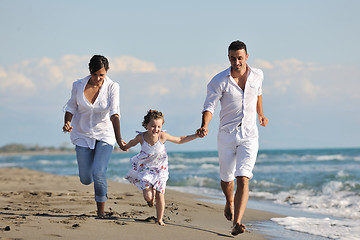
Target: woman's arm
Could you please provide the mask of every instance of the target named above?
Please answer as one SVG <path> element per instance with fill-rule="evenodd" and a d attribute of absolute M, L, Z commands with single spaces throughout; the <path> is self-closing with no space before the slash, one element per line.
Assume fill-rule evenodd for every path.
<path fill-rule="evenodd" d="M 193 140 L 199 137 L 197 134 L 195 134 L 179 137 L 171 136 L 170 134 L 163 132 L 165 133 L 162 133 L 161 137 L 163 141 L 161 142 L 169 141 L 178 144 L 182 144 Z"/>
<path fill-rule="evenodd" d="M 115 135 L 116 141 L 118 144 L 121 150 L 125 151 L 128 150 L 124 147 L 126 144 L 126 143 L 121 137 L 120 126 L 120 122 L 119 115 L 117 114 L 115 114 L 111 116 L 110 119 L 112 122 Z"/>
<path fill-rule="evenodd" d="M 64 118 L 64 122 L 63 131 L 66 132 L 71 132 L 73 127 L 71 126 L 71 122 L 73 115 L 72 113 L 68 112 L 66 112 Z"/>

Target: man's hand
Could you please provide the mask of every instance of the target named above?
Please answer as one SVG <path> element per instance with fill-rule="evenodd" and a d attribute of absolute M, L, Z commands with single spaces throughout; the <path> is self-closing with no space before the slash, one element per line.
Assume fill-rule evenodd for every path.
<path fill-rule="evenodd" d="M 208 135 L 209 131 L 208 128 L 203 127 L 196 130 L 196 135 L 200 137 L 201 138 L 206 137 L 204 136 Z"/>
<path fill-rule="evenodd" d="M 267 118 L 264 116 L 259 116 L 259 121 L 260 125 L 266 127 L 266 125 L 267 125 L 269 121 L 268 118 Z"/>

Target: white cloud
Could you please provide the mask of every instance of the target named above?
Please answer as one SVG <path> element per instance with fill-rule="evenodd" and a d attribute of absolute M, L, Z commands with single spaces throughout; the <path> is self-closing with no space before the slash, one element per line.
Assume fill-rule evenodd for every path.
<path fill-rule="evenodd" d="M 20 73 L 11 71 L 9 72 L 0 67 L 0 91 L 3 95 L 7 94 L 12 95 L 22 94 L 20 95 L 26 96 L 34 92 L 35 88 L 35 84 L 31 79 L 24 75 Z"/>
<path fill-rule="evenodd" d="M 320 92 L 321 94 L 321 87 L 316 85 L 315 85 L 308 80 L 305 80 L 304 79 L 303 84 L 302 88 L 304 93 L 308 96 L 309 96 L 313 97 L 319 94 Z"/>
<path fill-rule="evenodd" d="M 143 98 L 148 98 L 148 105 L 152 101 L 156 103 L 163 102 L 170 105 L 180 102 L 196 102 L 201 105 L 206 92 L 206 85 L 215 74 L 229 66 L 214 65 L 210 66 L 198 66 L 163 69 L 158 69 L 154 63 L 128 56 L 121 56 L 109 58 L 110 64 L 109 76 L 115 81 L 120 82 L 122 99 L 132 99 L 133 105 L 141 105 L 144 101 L 137 101 L 136 96 L 140 94 Z M 262 69 L 265 75 L 264 88 L 264 93 L 267 99 L 280 96 L 285 99 L 295 99 L 298 103 L 305 102 L 312 104 L 322 98 L 328 98 L 333 103 L 335 95 L 339 98 L 359 101 L 360 97 L 356 89 L 360 89 L 360 81 L 355 77 L 360 75 L 360 70 L 338 65 L 322 65 L 317 63 L 305 62 L 295 59 L 271 61 L 256 59 L 253 65 Z M 72 82 L 88 75 L 88 62 L 91 56 L 66 55 L 58 59 L 44 58 L 23 61 L 8 67 L 0 66 L 0 93 L 7 99 L 7 103 L 11 103 L 12 99 L 19 98 L 31 102 L 30 96 L 46 99 L 52 99 L 59 96 L 65 97 L 56 101 L 64 103 L 69 95 Z"/>
<path fill-rule="evenodd" d="M 163 111 L 167 118 L 166 128 L 172 132 L 183 134 L 194 129 L 200 125 L 202 105 L 206 94 L 206 86 L 213 76 L 228 67 L 228 65 L 194 66 L 189 67 L 158 69 L 154 63 L 127 56 L 109 58 L 110 64 L 109 77 L 120 84 L 122 124 L 124 136 L 132 136 L 134 131 L 139 129 L 142 117 L 148 109 L 155 108 Z M 263 88 L 264 92 L 264 109 L 271 117 L 271 121 L 274 126 L 278 125 L 280 130 L 287 121 L 298 122 L 299 117 L 312 116 L 314 112 L 328 112 L 327 116 L 333 116 L 334 111 L 342 117 L 353 111 L 354 107 L 360 104 L 360 95 L 358 91 L 360 87 L 360 70 L 354 67 L 306 62 L 294 59 L 271 61 L 258 59 L 251 65 L 263 69 L 265 77 Z M 0 65 L 0 90 L 2 114 L 2 119 L 9 119 L 13 116 L 20 116 L 25 112 L 26 116 L 40 122 L 44 125 L 58 124 L 61 128 L 63 117 L 62 108 L 70 96 L 71 84 L 76 80 L 88 75 L 88 62 L 91 56 L 66 55 L 56 59 L 46 58 L 28 60 L 6 67 Z M 215 131 L 218 123 L 216 119 L 212 125 Z M 33 128 L 24 124 L 24 129 Z M 53 115 L 58 115 L 54 121 Z M 294 128 L 301 128 L 296 124 Z M 355 118 L 359 118 L 357 112 Z"/>
<path fill-rule="evenodd" d="M 143 73 L 156 72 L 157 70 L 154 63 L 149 62 L 145 61 L 129 56 L 119 56 L 121 57 L 109 58 L 110 66 L 110 68 L 112 72 L 132 72 L 139 73 L 137 72 Z"/>
<path fill-rule="evenodd" d="M 299 102 L 310 102 L 321 98 L 335 96 L 338 98 L 346 98 L 359 99 L 358 95 L 354 89 L 360 89 L 360 81 L 355 78 L 360 75 L 360 70 L 346 66 L 341 65 L 323 64 L 308 62 L 304 62 L 297 59 L 289 59 L 270 62 L 258 59 L 254 61 L 254 66 L 258 67 L 263 69 L 265 78 L 264 83 L 264 92 L 268 95 L 286 95 L 290 97 L 297 97 Z"/>
<path fill-rule="evenodd" d="M 275 67 L 268 61 L 260 59 L 257 59 L 254 61 L 254 65 L 261 69 L 272 69 Z"/>

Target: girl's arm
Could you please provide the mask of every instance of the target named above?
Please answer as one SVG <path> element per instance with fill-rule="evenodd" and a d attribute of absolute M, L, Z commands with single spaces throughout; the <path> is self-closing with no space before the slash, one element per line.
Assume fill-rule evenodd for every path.
<path fill-rule="evenodd" d="M 141 143 L 142 138 L 140 134 L 138 134 L 135 138 L 131 140 L 125 145 L 124 146 L 124 147 L 126 150 L 137 145 L 139 143 Z"/>
<path fill-rule="evenodd" d="M 197 134 L 195 134 L 179 137 L 171 136 L 170 134 L 163 132 L 161 136 L 161 137 L 163 141 L 161 142 L 169 141 L 177 144 L 181 144 L 194 140 L 199 137 Z"/>

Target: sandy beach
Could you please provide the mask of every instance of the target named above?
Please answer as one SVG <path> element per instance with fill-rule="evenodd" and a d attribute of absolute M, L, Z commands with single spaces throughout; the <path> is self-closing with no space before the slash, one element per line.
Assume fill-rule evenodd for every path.
<path fill-rule="evenodd" d="M 0 168 L 1 189 L 0 194 L 0 239 L 119 239 L 207 239 L 224 239 L 228 238 L 247 239 L 266 239 L 266 236 L 260 234 L 249 226 L 244 234 L 234 237 L 230 234 L 231 224 L 223 216 L 223 206 L 197 200 L 195 195 L 181 193 L 167 189 L 165 196 L 166 201 L 165 218 L 166 226 L 159 226 L 154 222 L 155 208 L 150 208 L 143 199 L 141 191 L 132 185 L 113 182 L 109 181 L 108 186 L 109 199 L 106 206 L 106 212 L 110 217 L 104 220 L 96 218 L 96 208 L 93 196 L 93 185 L 85 186 L 80 183 L 77 176 L 59 176 L 21 168 Z M 244 224 L 254 221 L 265 221 L 277 216 L 276 214 L 250 209 L 246 210 Z"/>

